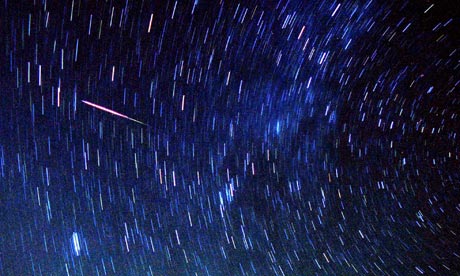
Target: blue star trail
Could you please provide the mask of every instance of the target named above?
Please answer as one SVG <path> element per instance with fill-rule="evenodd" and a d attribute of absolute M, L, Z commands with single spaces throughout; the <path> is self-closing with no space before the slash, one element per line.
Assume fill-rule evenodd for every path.
<path fill-rule="evenodd" d="M 206 0 L 178 1 L 75 1 L 2 1 L 0 8 L 0 275 L 383 275 L 458 275 L 460 271 L 460 159 L 459 30 L 455 4 L 448 1 L 302 1 L 298 0 L 212 1 Z"/>

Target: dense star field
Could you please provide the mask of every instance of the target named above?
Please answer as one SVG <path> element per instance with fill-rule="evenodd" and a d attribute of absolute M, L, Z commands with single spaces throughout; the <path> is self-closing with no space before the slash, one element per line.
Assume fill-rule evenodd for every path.
<path fill-rule="evenodd" d="M 184 1 L 112 0 L 22 1 L 2 0 L 0 4 L 0 275 L 460 275 L 460 167 L 459 24 L 456 4 L 431 1 L 302 1 L 298 0 L 260 1 L 200 0 Z"/>

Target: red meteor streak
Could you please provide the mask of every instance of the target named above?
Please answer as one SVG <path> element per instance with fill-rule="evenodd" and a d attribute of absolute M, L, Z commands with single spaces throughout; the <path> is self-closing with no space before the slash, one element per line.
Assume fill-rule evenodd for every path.
<path fill-rule="evenodd" d="M 101 110 L 109 113 L 123 118 L 126 119 L 130 120 L 143 125 L 148 125 L 142 122 L 129 117 L 125 115 L 112 110 L 107 108 L 90 102 L 83 100 L 82 101 L 82 102 L 90 106 Z"/>

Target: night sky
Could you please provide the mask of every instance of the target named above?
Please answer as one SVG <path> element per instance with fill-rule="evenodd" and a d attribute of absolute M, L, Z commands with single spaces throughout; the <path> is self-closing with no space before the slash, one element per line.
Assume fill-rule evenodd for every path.
<path fill-rule="evenodd" d="M 256 0 L 252 1 L 206 0 L 183 1 L 113 0 L 21 1 L 1 0 L 0 11 L 0 275 L 372 275 L 460 275 L 460 117 L 459 19 L 455 1 L 346 1 Z"/>

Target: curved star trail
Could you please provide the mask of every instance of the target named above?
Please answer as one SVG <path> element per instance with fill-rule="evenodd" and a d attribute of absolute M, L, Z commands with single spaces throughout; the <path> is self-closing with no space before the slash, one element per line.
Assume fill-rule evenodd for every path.
<path fill-rule="evenodd" d="M 460 108 L 459 85 L 458 17 L 454 3 L 431 1 L 302 1 L 298 0 L 262 1 L 41 1 L 0 1 L 0 42 L 1 87 L 0 108 L 0 275 L 458 275 L 460 270 L 459 115 Z"/>

